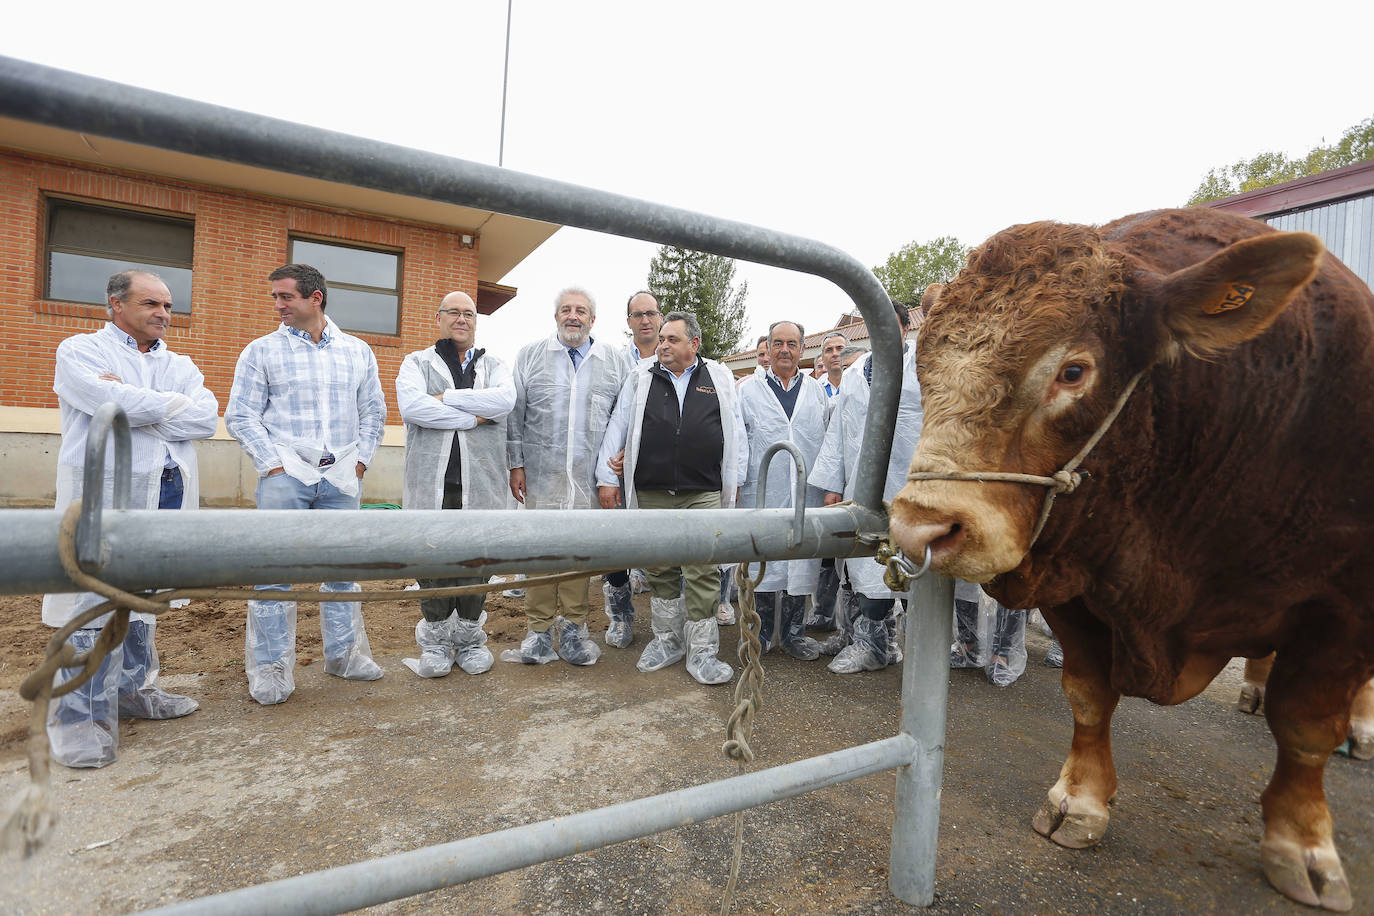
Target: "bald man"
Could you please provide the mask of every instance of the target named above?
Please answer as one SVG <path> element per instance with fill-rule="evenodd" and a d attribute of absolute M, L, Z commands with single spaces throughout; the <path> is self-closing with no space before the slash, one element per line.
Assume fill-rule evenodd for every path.
<path fill-rule="evenodd" d="M 515 405 L 516 394 L 512 370 L 498 358 L 474 346 L 478 316 L 473 298 L 459 290 L 444 297 L 435 316 L 439 337 L 433 346 L 407 355 L 396 381 L 397 402 L 407 430 L 403 497 L 404 509 L 505 509 L 508 474 L 506 464 L 506 418 Z M 402 661 L 422 678 L 447 676 L 455 662 L 467 674 L 481 674 L 490 668 L 494 659 L 486 646 L 484 594 L 420 599 L 422 618 L 415 633 L 422 658 Z M 484 583 L 481 576 L 418 580 L 421 587 L 454 587 Z"/>

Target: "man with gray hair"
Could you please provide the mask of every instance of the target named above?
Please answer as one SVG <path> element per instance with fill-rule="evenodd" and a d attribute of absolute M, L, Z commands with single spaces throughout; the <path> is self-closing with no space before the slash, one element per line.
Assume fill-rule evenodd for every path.
<path fill-rule="evenodd" d="M 739 388 L 741 407 L 748 439 L 749 468 L 741 493 L 741 504 L 752 507 L 760 485 L 763 455 L 770 446 L 781 441 L 791 442 L 802 454 L 808 468 L 813 466 L 825 435 L 830 402 L 819 382 L 798 370 L 805 333 L 800 323 L 785 320 L 772 323 L 768 336 L 770 367 L 764 376 L 749 377 Z M 763 580 L 756 588 L 755 596 L 761 619 L 760 640 L 765 653 L 774 645 L 773 603 L 778 598 L 782 623 L 780 641 L 785 651 L 796 659 L 813 660 L 819 656 L 819 645 L 804 634 L 806 596 L 816 592 L 820 562 L 818 558 L 767 562 Z M 797 471 L 789 456 L 779 456 L 769 465 L 766 508 L 792 508 Z M 807 506 L 819 506 L 823 493 L 809 484 L 805 496 Z M 752 563 L 748 575 L 757 575 Z"/>
<path fill-rule="evenodd" d="M 590 336 L 597 312 L 594 299 L 584 288 L 570 287 L 560 291 L 555 300 L 555 334 L 521 348 L 513 369 L 517 402 L 507 418 L 509 481 L 513 497 L 531 510 L 593 508 L 598 504 L 595 463 L 617 394 L 629 367 L 620 349 Z M 526 610 L 529 630 L 520 647 L 502 652 L 501 660 L 540 665 L 559 657 L 574 665 L 594 665 L 601 650 L 590 638 L 587 627 L 589 578 L 578 578 L 551 585 L 527 585 Z"/>
<path fill-rule="evenodd" d="M 843 353 L 848 347 L 848 340 L 840 331 L 833 331 L 822 340 L 820 357 L 818 361 L 823 367 L 825 375 L 822 385 L 828 397 L 832 398 L 838 392 L 844 369 Z"/>
<path fill-rule="evenodd" d="M 54 386 L 59 401 L 62 432 L 56 489 L 59 510 L 82 497 L 86 439 L 94 412 L 107 401 L 119 405 L 128 419 L 131 436 L 132 479 L 129 508 L 195 510 L 199 505 L 197 463 L 192 441 L 215 434 L 219 402 L 204 384 L 203 375 L 188 357 L 172 353 L 162 341 L 171 326 L 172 298 L 164 281 L 149 271 L 129 270 L 110 276 L 107 286 L 108 323 L 98 332 L 68 337 L 57 347 Z M 198 708 L 198 702 L 157 688 L 158 660 L 154 639 L 156 616 L 132 612 L 124 640 L 105 659 L 89 681 L 50 705 L 47 724 L 54 760 L 71 767 L 102 767 L 116 759 L 119 717 L 162 719 L 185 716 Z M 44 624 L 59 628 L 104 599 L 90 592 L 45 595 L 42 612 Z M 107 614 L 76 630 L 67 641 L 80 652 L 89 651 L 111 616 Z M 113 454 L 107 454 L 102 480 L 102 504 L 110 507 L 113 493 Z M 76 677 L 81 669 L 62 669 L 61 682 Z"/>
<path fill-rule="evenodd" d="M 730 370 L 719 362 L 698 357 L 702 334 L 697 319 L 690 312 L 669 312 L 660 330 L 656 361 L 639 363 L 623 384 L 596 462 L 600 505 L 614 509 L 622 498 L 618 477 L 623 471 L 625 500 L 629 507 L 684 509 L 731 508 L 747 464 L 746 444 L 737 395 Z M 686 657 L 687 672 L 701 684 L 722 684 L 732 679 L 732 668 L 718 658 L 719 634 L 715 613 L 718 581 L 715 565 L 648 568 L 654 638 L 642 653 L 637 666 L 641 672 L 658 671 Z"/>

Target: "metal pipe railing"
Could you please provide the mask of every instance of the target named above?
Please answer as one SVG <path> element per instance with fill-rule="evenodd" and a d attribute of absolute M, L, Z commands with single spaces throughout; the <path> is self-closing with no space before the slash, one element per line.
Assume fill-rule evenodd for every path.
<path fill-rule="evenodd" d="M 917 747 L 910 736 L 898 736 L 715 782 L 568 816 L 253 886 L 150 911 L 158 916 L 237 916 L 244 913 L 270 913 L 306 916 L 326 916 L 443 888 L 589 850 L 593 850 L 820 789 L 910 763 Z"/>

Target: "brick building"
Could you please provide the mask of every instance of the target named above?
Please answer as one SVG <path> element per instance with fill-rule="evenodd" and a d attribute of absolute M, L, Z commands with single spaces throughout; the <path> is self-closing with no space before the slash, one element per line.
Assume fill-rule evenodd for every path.
<path fill-rule="evenodd" d="M 244 166 L 0 118 L 0 344 L 4 368 L 0 384 L 0 505 L 52 505 L 58 419 L 52 384 L 55 346 L 66 336 L 98 329 L 107 320 L 103 286 L 108 275 L 131 266 L 146 266 L 165 277 L 176 308 L 167 344 L 196 361 L 222 406 L 227 402 L 237 356 L 247 342 L 277 327 L 265 277 L 289 260 L 315 264 L 330 280 L 328 315 L 373 347 L 388 399 L 388 436 L 376 477 L 369 473 L 365 500 L 398 501 L 401 434 L 392 383 L 406 354 L 433 342 L 435 307 L 442 296 L 456 288 L 474 297 L 482 314 L 491 314 L 516 293 L 496 282 L 554 232 L 556 225 Z M 213 506 L 250 503 L 254 474 L 223 431 L 200 450 L 205 503 Z"/>

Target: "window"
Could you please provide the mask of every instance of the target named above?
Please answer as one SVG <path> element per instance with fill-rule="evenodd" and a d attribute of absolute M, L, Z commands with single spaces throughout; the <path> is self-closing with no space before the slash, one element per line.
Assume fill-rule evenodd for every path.
<path fill-rule="evenodd" d="M 389 334 L 397 334 L 399 317 L 400 255 L 396 253 L 305 239 L 295 238 L 290 241 L 290 262 L 314 265 L 325 276 L 328 288 L 326 313 L 344 330 Z"/>
<path fill-rule="evenodd" d="M 161 276 L 172 294 L 173 312 L 190 313 L 194 235 L 194 221 L 50 198 L 48 205 L 45 298 L 73 302 L 106 305 L 105 289 L 109 277 L 119 271 L 136 268 L 149 270 Z"/>

